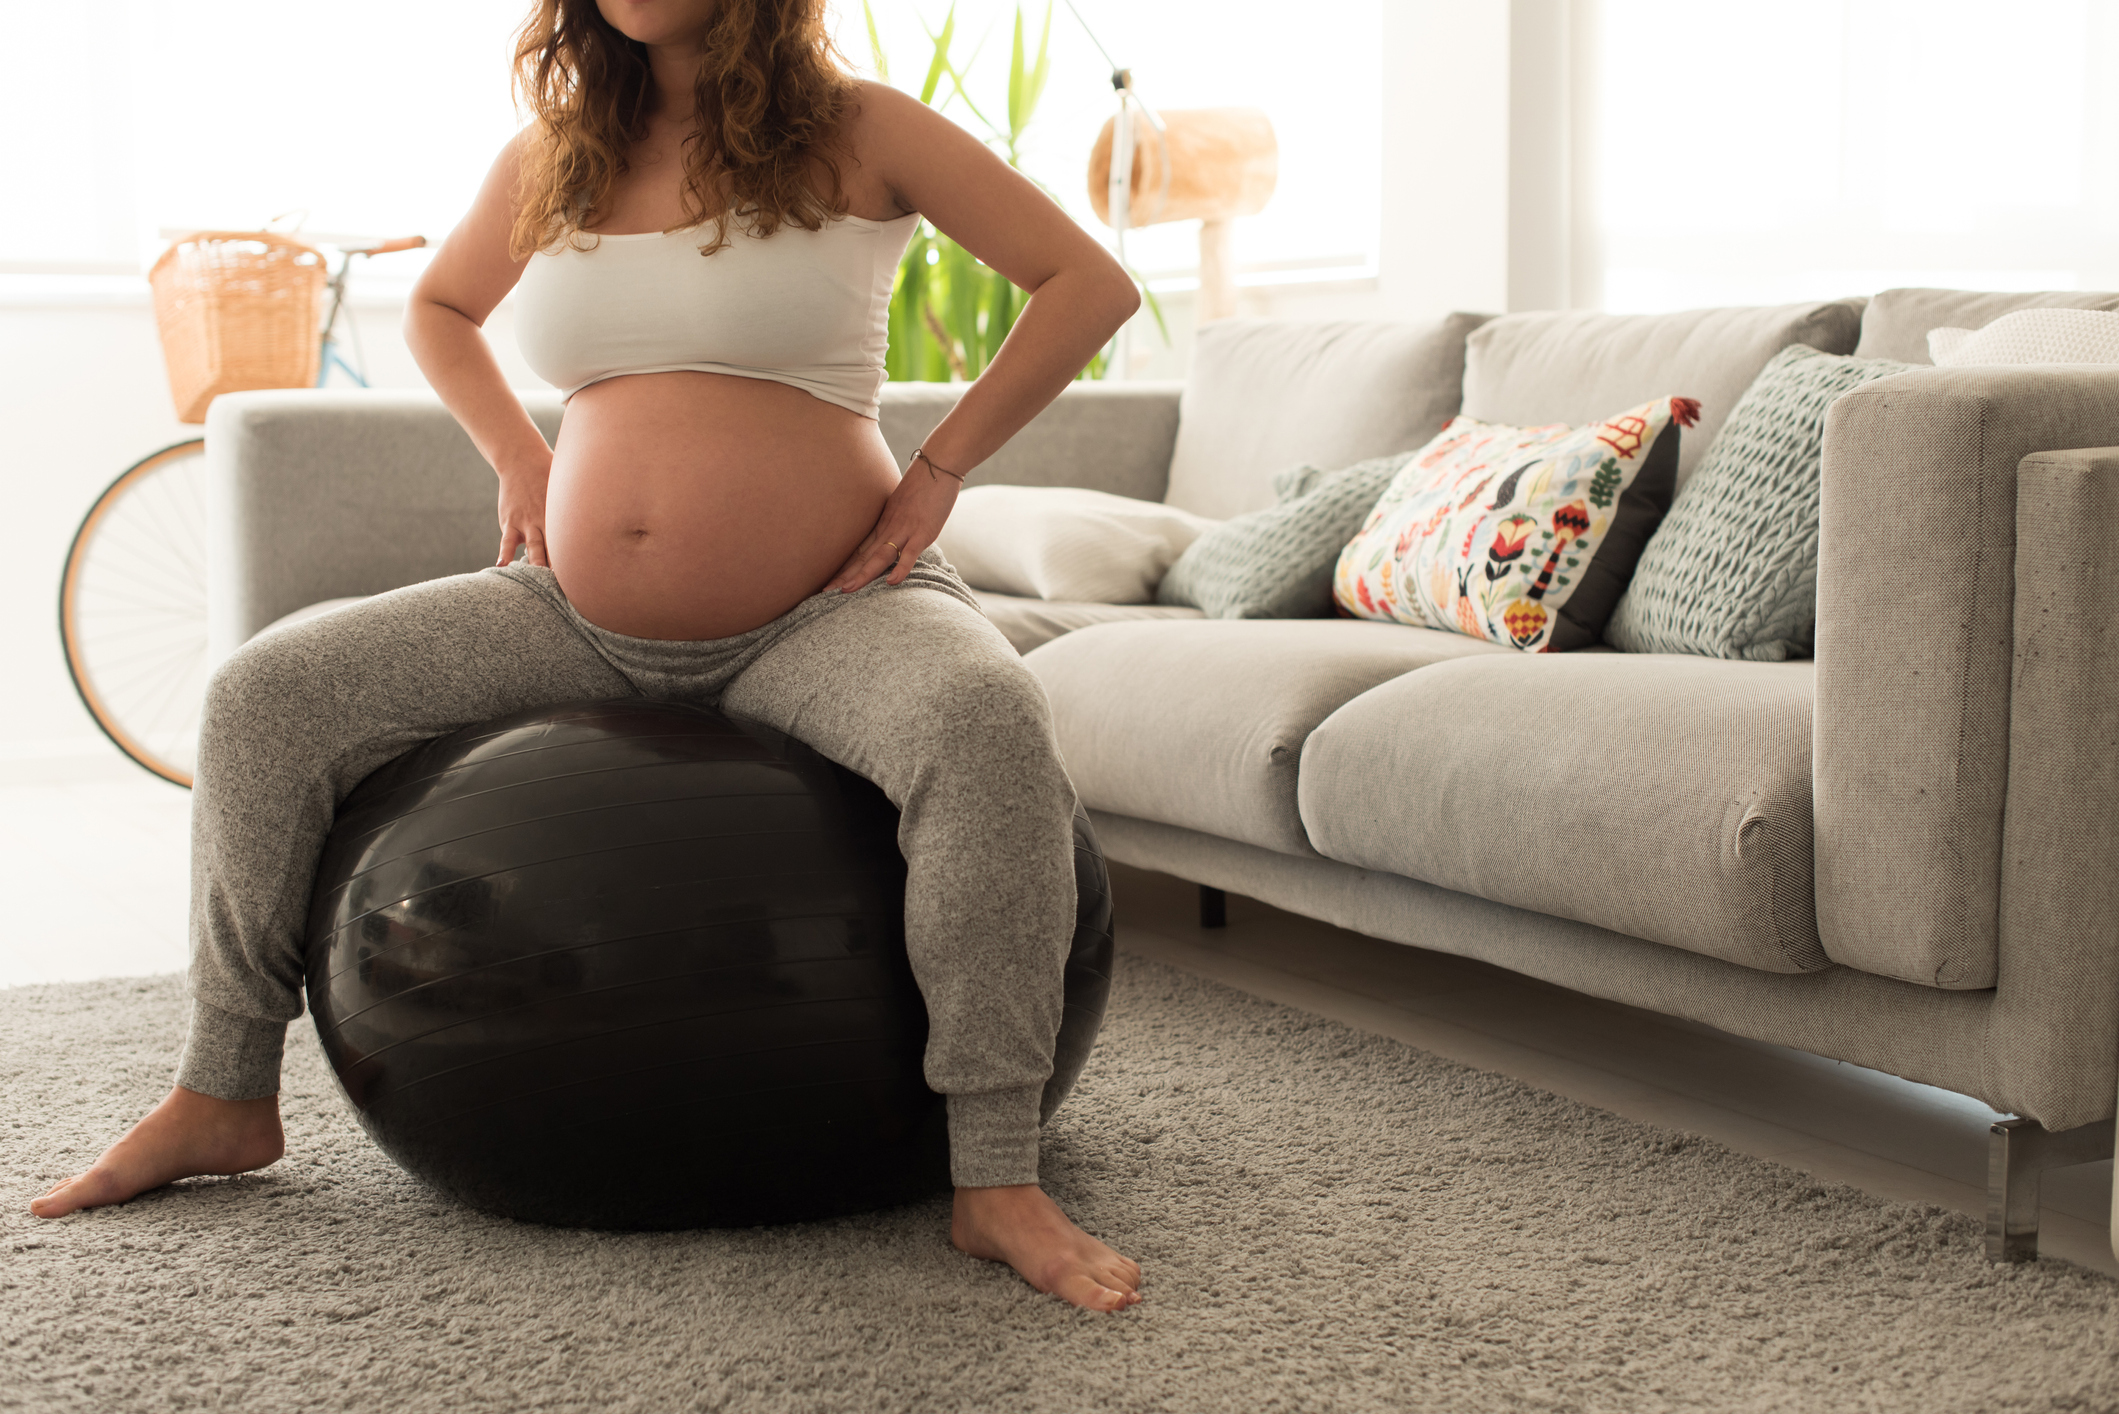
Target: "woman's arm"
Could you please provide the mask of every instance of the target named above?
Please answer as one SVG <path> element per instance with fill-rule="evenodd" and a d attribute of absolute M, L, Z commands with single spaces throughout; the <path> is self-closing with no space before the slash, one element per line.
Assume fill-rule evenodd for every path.
<path fill-rule="evenodd" d="M 964 130 L 914 98 L 881 84 L 866 84 L 857 126 L 857 158 L 881 177 L 904 210 L 915 211 L 1031 296 L 990 365 L 922 444 L 935 463 L 955 474 L 968 472 L 994 453 L 1061 392 L 1141 303 L 1135 283 L 1097 241 L 1039 189 Z M 916 555 L 935 540 L 954 502 L 958 482 L 915 463 L 888 502 L 878 525 L 827 587 L 851 590 L 888 571 L 892 584 L 904 580 Z"/>
<path fill-rule="evenodd" d="M 517 139 L 504 150 L 490 171 L 465 219 L 450 233 L 412 292 L 404 322 L 405 338 L 423 374 L 499 476 L 500 564 L 507 564 L 523 546 L 532 564 L 547 565 L 543 533 L 545 492 L 553 453 L 505 379 L 481 330 L 492 310 L 516 283 L 527 261 L 513 259 L 508 252 L 517 175 Z"/>

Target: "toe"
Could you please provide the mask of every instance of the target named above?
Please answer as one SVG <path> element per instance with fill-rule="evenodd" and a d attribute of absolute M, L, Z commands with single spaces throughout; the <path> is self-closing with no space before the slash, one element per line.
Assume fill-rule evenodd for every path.
<path fill-rule="evenodd" d="M 1127 1303 L 1125 1294 L 1098 1284 L 1090 1284 L 1086 1298 L 1077 1303 L 1089 1309 L 1105 1312 L 1114 1312 L 1123 1308 Z"/>
<path fill-rule="evenodd" d="M 31 1202 L 30 1210 L 33 1215 L 42 1218 L 54 1218 L 63 1216 L 73 1211 L 80 1205 L 75 1199 L 74 1191 L 79 1185 L 77 1179 L 67 1179 L 57 1184 L 47 1193 Z"/>
<path fill-rule="evenodd" d="M 133 1196 L 133 1192 L 107 1170 L 97 1167 L 59 1185 L 43 1198 L 34 1201 L 31 1206 L 32 1214 L 42 1217 L 60 1217 L 85 1208 L 114 1204 Z"/>
<path fill-rule="evenodd" d="M 1055 1293 L 1072 1304 L 1085 1309 L 1108 1312 L 1122 1310 L 1138 1297 L 1129 1298 L 1128 1293 L 1110 1288 L 1090 1276 L 1082 1275 L 1057 1283 Z"/>
<path fill-rule="evenodd" d="M 1129 1292 L 1137 1289 L 1141 1282 L 1141 1269 L 1138 1264 L 1109 1249 L 1102 1249 L 1089 1264 L 1089 1271 L 1107 1287 Z"/>

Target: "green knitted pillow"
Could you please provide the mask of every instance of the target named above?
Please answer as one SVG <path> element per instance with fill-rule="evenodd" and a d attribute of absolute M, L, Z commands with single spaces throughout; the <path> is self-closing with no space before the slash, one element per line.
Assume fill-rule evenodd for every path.
<path fill-rule="evenodd" d="M 1622 651 L 1684 654 L 1766 661 L 1809 656 L 1814 642 L 1822 443 L 1826 410 L 1838 396 L 1866 382 L 1910 370 L 1913 364 L 1829 355 L 1798 344 L 1776 354 L 1747 389 L 1642 554 L 1629 586 L 1604 630 L 1605 641 Z"/>
<path fill-rule="evenodd" d="M 1159 604 L 1197 607 L 1213 618 L 1299 618 L 1332 616 L 1332 574 L 1342 548 L 1358 532 L 1375 503 L 1413 453 L 1407 451 L 1327 473 L 1306 465 L 1277 474 L 1272 480 L 1279 504 L 1222 522 L 1192 542 L 1161 581 L 1156 594 Z"/>

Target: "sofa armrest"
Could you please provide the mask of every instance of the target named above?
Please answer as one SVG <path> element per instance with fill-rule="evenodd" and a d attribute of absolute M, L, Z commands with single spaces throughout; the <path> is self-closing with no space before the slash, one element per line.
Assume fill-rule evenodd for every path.
<path fill-rule="evenodd" d="M 971 473 L 966 483 L 1082 487 L 1157 502 L 1164 498 L 1177 429 L 1181 383 L 1114 383 L 1080 382 L 1073 384 L 991 458 Z M 900 465 L 954 406 L 969 384 L 905 383 L 884 386 L 880 416 L 882 431 Z"/>
<path fill-rule="evenodd" d="M 2119 447 L 2037 453 L 2022 459 L 2018 475 L 2008 773 L 2000 877 L 1999 967 L 1990 1061 L 1997 1093 L 2013 1108 L 2060 1130 L 2110 1115 L 2119 1055 Z"/>
<path fill-rule="evenodd" d="M 216 664 L 271 621 L 320 600 L 376 593 L 490 564 L 498 546 L 495 475 L 437 397 L 424 392 L 273 390 L 224 395 L 211 403 L 206 426 L 208 495 L 208 651 Z M 557 434 L 562 406 L 556 394 L 531 394 L 524 403 L 548 440 Z"/>
<path fill-rule="evenodd" d="M 2004 816 L 2010 776 L 2011 680 L 2019 556 L 2018 464 L 2033 453 L 2119 444 L 2119 369 L 1963 367 L 1924 369 L 1872 382 L 1834 402 L 1825 427 L 1819 563 L 1814 797 L 1820 937 L 1831 959 L 1867 972 L 1950 989 L 1994 987 L 1998 969 Z M 2044 547 L 2025 542 L 2020 557 L 2042 557 Z"/>

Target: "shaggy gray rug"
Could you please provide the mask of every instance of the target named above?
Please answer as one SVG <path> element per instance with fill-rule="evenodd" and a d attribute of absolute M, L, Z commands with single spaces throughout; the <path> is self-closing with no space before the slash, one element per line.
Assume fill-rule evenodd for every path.
<path fill-rule="evenodd" d="M 1020 1411 L 1118 1407 L 1183 1410 L 2078 1410 L 2119 1408 L 2119 1284 L 2056 1261 L 2004 1270 L 1985 1265 L 1970 1218 L 1866 1197 L 1680 1134 L 1658 1131 L 1145 962 L 1125 959 L 1097 1059 L 1047 1136 L 1049 1185 L 1083 1223 L 1144 1263 L 1147 1301 L 1120 1318 L 1081 1314 L 946 1246 L 946 1203 L 780 1230 L 619 1235 L 536 1228 L 488 1218 L 436 1199 L 371 1148 L 343 1109 L 306 1024 L 294 1029 L 284 1102 L 291 1152 L 264 1174 L 181 1186 L 52 1224 L 27 1216 L 29 1197 L 87 1160 L 166 1086 L 181 1013 L 177 978 L 0 990 L 0 1118 L 7 1144 L 0 1213 L 0 1409 Z"/>

